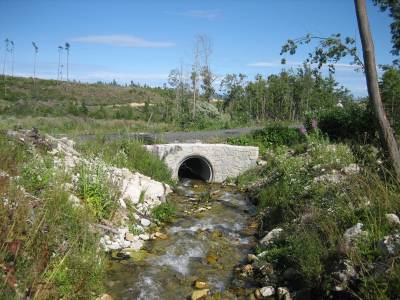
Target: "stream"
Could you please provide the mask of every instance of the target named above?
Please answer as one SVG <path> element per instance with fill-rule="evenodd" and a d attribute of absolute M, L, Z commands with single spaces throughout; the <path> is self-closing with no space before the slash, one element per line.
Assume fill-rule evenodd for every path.
<path fill-rule="evenodd" d="M 178 185 L 175 193 L 167 199 L 176 206 L 176 216 L 173 222 L 167 225 L 162 231 L 169 238 L 163 239 L 157 239 L 146 242 L 145 248 L 137 253 L 130 259 L 118 261 L 110 260 L 106 283 L 107 291 L 115 300 L 122 299 L 141 299 L 145 300 L 160 299 L 164 300 L 175 299 L 187 299 L 195 289 L 192 285 L 196 279 L 207 283 L 212 294 L 225 299 L 243 299 L 244 291 L 252 283 L 244 283 L 238 289 L 234 273 L 235 266 L 246 260 L 247 255 L 255 245 L 254 234 L 257 227 L 254 217 L 256 208 L 234 187 L 212 184 L 191 180 L 185 180 Z"/>

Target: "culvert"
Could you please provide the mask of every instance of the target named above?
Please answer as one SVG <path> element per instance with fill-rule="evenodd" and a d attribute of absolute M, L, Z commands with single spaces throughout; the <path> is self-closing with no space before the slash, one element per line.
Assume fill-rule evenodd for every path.
<path fill-rule="evenodd" d="M 180 165 L 178 169 L 178 180 L 187 179 L 194 179 L 206 181 L 212 181 L 213 177 L 213 173 L 211 165 L 208 160 L 203 157 L 199 156 L 190 156 L 183 160 Z"/>

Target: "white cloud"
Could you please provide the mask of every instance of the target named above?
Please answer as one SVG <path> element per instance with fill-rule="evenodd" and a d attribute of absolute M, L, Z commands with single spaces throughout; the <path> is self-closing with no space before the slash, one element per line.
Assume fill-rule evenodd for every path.
<path fill-rule="evenodd" d="M 159 48 L 172 47 L 176 44 L 169 42 L 163 42 L 149 41 L 141 38 L 128 35 L 89 35 L 91 36 L 76 37 L 69 40 L 73 42 L 92 44 L 98 44 L 109 45 L 119 47 L 144 48 Z"/>
<path fill-rule="evenodd" d="M 212 19 L 214 19 L 220 16 L 221 14 L 220 10 L 186 10 L 188 11 L 178 12 L 165 12 L 168 14 L 183 16 L 195 18 Z"/>

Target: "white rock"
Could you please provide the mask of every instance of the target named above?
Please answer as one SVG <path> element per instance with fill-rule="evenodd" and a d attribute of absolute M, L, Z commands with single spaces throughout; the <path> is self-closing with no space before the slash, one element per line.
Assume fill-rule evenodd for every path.
<path fill-rule="evenodd" d="M 386 254 L 392 256 L 396 256 L 400 254 L 400 234 L 396 233 L 391 235 L 385 236 L 383 240 L 379 242 L 378 247 Z"/>
<path fill-rule="evenodd" d="M 129 233 L 129 228 L 125 227 L 120 227 L 122 228 L 118 228 L 118 232 L 122 235 L 124 236 L 128 231 Z"/>
<path fill-rule="evenodd" d="M 389 213 L 385 215 L 388 222 L 391 226 L 396 227 L 394 226 L 399 226 L 400 224 L 400 220 L 398 216 L 397 215 L 392 213 Z"/>
<path fill-rule="evenodd" d="M 115 250 L 120 249 L 120 244 L 117 242 L 112 242 L 111 244 L 106 247 L 110 250 Z"/>
<path fill-rule="evenodd" d="M 149 234 L 141 234 L 140 233 L 139 238 L 145 241 L 149 240 L 150 238 Z"/>
<path fill-rule="evenodd" d="M 140 220 L 141 225 L 145 227 L 146 227 L 150 226 L 151 222 L 147 219 L 143 218 Z"/>
<path fill-rule="evenodd" d="M 346 175 L 350 175 L 359 173 L 360 171 L 360 167 L 356 164 L 352 163 L 354 164 L 351 164 L 342 168 L 342 172 L 346 174 Z"/>
<path fill-rule="evenodd" d="M 139 240 L 137 241 L 135 241 L 131 242 L 130 247 L 131 248 L 137 251 L 141 249 L 143 246 L 143 241 Z"/>
<path fill-rule="evenodd" d="M 352 246 L 355 241 L 360 237 L 365 234 L 366 234 L 366 232 L 362 230 L 363 224 L 361 223 L 357 223 L 356 225 L 346 230 L 343 236 L 347 247 L 348 247 Z"/>
<path fill-rule="evenodd" d="M 265 286 L 267 287 L 262 287 L 260 290 L 261 295 L 264 297 L 270 297 L 274 295 L 275 293 L 275 288 L 272 286 Z"/>
<path fill-rule="evenodd" d="M 131 243 L 131 242 L 126 240 L 122 240 L 120 243 L 121 248 L 126 248 L 130 247 Z"/>
<path fill-rule="evenodd" d="M 271 243 L 275 240 L 280 237 L 280 236 L 283 231 L 283 229 L 281 228 L 275 228 L 269 232 L 261 239 L 260 243 L 266 245 L 270 244 Z"/>
<path fill-rule="evenodd" d="M 290 293 L 288 289 L 283 287 L 279 287 L 277 290 L 277 292 L 279 299 L 286 300 L 290 300 L 291 298 Z"/>

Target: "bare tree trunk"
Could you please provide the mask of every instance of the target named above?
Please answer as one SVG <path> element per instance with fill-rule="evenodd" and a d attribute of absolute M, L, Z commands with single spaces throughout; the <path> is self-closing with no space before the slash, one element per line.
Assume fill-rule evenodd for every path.
<path fill-rule="evenodd" d="M 363 50 L 366 80 L 368 89 L 369 98 L 374 109 L 379 125 L 379 130 L 383 146 L 387 149 L 397 179 L 400 180 L 400 153 L 399 148 L 392 130 L 386 116 L 381 99 L 378 82 L 378 77 L 376 67 L 374 48 L 374 45 L 371 34 L 369 24 L 366 8 L 366 4 L 365 0 L 355 0 L 355 6 L 360 34 Z"/>
<path fill-rule="evenodd" d="M 69 50 L 67 50 L 67 82 L 69 82 Z"/>

